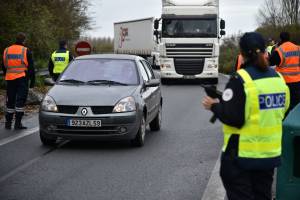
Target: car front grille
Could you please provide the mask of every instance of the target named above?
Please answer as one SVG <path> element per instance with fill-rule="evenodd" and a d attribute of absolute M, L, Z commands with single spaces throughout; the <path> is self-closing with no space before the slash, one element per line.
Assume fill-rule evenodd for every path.
<path fill-rule="evenodd" d="M 91 106 L 91 107 L 93 114 L 107 114 L 112 113 L 114 107 L 112 106 Z M 58 111 L 59 113 L 70 114 L 76 114 L 77 111 L 80 106 L 61 105 L 56 106 L 58 107 Z"/>
<path fill-rule="evenodd" d="M 91 135 L 102 135 L 121 134 L 117 126 L 112 126 L 94 127 L 72 127 L 63 125 L 59 125 L 55 131 L 59 133 L 66 134 L 70 134 L 75 135 L 77 134 L 82 135 L 86 134 Z"/>
<path fill-rule="evenodd" d="M 69 106 L 65 105 L 59 105 L 57 106 L 58 110 L 59 113 L 70 114 L 75 114 L 77 111 L 79 107 L 80 106 L 71 106 L 67 105 Z"/>
<path fill-rule="evenodd" d="M 112 106 L 92 106 L 91 108 L 93 113 L 96 114 L 107 114 L 112 113 L 114 107 Z"/>

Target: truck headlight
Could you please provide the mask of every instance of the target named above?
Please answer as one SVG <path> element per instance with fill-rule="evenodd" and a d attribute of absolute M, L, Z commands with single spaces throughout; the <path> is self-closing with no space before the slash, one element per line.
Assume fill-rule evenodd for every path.
<path fill-rule="evenodd" d="M 57 112 L 58 110 L 56 104 L 56 103 L 52 97 L 48 95 L 46 95 L 42 102 L 42 103 L 41 107 L 43 111 L 53 112 Z"/>
<path fill-rule="evenodd" d="M 135 101 L 133 97 L 128 97 L 121 99 L 115 106 L 113 110 L 114 113 L 118 113 L 127 112 L 135 111 L 136 109 L 136 105 Z"/>

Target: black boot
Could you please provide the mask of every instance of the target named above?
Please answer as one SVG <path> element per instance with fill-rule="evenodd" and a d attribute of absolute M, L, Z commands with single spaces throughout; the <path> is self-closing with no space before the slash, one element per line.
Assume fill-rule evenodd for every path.
<path fill-rule="evenodd" d="M 27 129 L 27 127 L 22 125 L 21 121 L 24 114 L 23 112 L 16 112 L 16 118 L 14 128 L 16 130 L 20 130 Z"/>
<path fill-rule="evenodd" d="M 6 118 L 5 125 L 5 129 L 6 129 L 10 130 L 11 128 L 13 116 L 13 113 L 6 113 L 5 118 Z"/>

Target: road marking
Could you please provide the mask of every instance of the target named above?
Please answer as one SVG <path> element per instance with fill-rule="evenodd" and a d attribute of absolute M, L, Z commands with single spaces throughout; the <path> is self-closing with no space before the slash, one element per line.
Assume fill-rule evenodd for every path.
<path fill-rule="evenodd" d="M 37 157 L 32 159 L 18 167 L 11 171 L 5 175 L 1 177 L 0 178 L 0 183 L 1 183 L 9 178 L 13 176 L 21 171 L 25 170 L 27 168 L 32 165 L 36 162 L 43 158 L 43 156 L 44 156 L 52 152 L 61 147 L 69 142 L 70 141 L 66 140 L 59 143 L 58 143 L 56 147 L 51 148 L 41 155 Z M 32 128 L 34 129 L 29 129 L 32 130 L 37 128 Z"/>
<path fill-rule="evenodd" d="M 218 159 L 213 170 L 210 178 L 201 200 L 224 200 L 226 196 L 226 193 L 222 183 L 221 179 L 219 175 L 220 164 L 220 160 L 218 157 Z"/>
<path fill-rule="evenodd" d="M 11 136 L 4 139 L 0 140 L 0 146 L 2 146 L 9 143 L 13 142 L 24 137 L 31 135 L 36 132 L 39 131 L 39 127 L 37 127 L 23 131 L 21 131 L 21 132 Z"/>

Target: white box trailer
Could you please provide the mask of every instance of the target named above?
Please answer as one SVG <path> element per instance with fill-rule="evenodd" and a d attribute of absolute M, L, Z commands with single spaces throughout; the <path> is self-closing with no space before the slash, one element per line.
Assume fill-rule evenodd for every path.
<path fill-rule="evenodd" d="M 154 31 L 153 25 L 155 18 L 145 18 L 143 19 L 134 20 L 128 21 L 118 22 L 114 23 L 114 53 L 119 54 L 130 54 L 137 55 L 141 56 L 145 58 L 147 57 L 151 57 L 153 51 L 155 51 L 156 45 L 153 33 Z"/>

